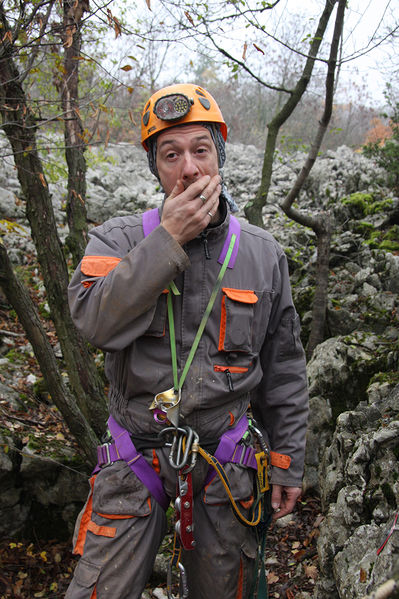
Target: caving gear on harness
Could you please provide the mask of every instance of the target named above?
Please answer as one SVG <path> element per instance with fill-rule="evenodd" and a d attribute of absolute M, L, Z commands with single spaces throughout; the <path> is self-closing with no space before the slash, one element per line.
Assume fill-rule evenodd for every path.
<path fill-rule="evenodd" d="M 169 464 L 176 470 L 180 470 L 184 468 L 186 474 L 190 472 L 194 468 L 196 461 L 199 448 L 199 438 L 197 433 L 192 428 L 187 426 L 181 427 L 175 427 L 174 426 L 165 428 L 157 435 L 160 437 L 164 437 L 171 433 L 173 440 L 171 444 L 171 450 L 169 456 Z M 191 452 L 191 457 L 189 462 L 189 456 Z"/>
<path fill-rule="evenodd" d="M 171 464 L 175 468 L 184 463 L 178 474 L 178 494 L 175 501 L 175 511 L 176 517 L 173 550 L 167 573 L 167 593 L 168 599 L 173 599 L 172 588 L 172 580 L 173 568 L 177 569 L 180 577 L 179 588 L 180 599 L 188 598 L 188 590 L 185 570 L 180 561 L 182 547 L 187 551 L 195 548 L 193 513 L 193 497 L 191 472 L 196 460 L 197 453 L 202 456 L 219 477 L 229 499 L 234 514 L 242 525 L 255 528 L 255 532 L 258 538 L 258 548 L 254 572 L 255 572 L 250 599 L 268 599 L 266 578 L 263 561 L 266 533 L 272 512 L 270 505 L 269 465 L 269 452 L 266 444 L 259 430 L 251 419 L 243 416 L 234 428 L 225 433 L 222 437 L 219 444 L 219 454 L 224 462 L 234 460 L 234 455 L 238 447 L 242 447 L 236 441 L 242 441 L 244 446 L 252 442 L 252 436 L 250 432 L 255 432 L 262 450 L 256 454 L 251 467 L 257 464 L 256 493 L 251 511 L 251 519 L 246 518 L 238 506 L 231 492 L 228 478 L 222 465 L 217 459 L 202 448 L 198 442 L 198 437 L 192 442 L 193 431 L 189 427 L 179 428 L 177 432 L 172 426 L 162 431 L 162 435 L 171 432 L 176 435 L 180 434 L 184 454 L 181 461 Z M 191 451 L 196 457 L 189 460 L 188 444 L 192 447 Z M 243 463 L 243 451 L 241 457 L 236 463 Z M 228 448 L 233 451 L 231 456 Z"/>
<path fill-rule="evenodd" d="M 141 141 L 144 148 L 148 152 L 148 139 L 159 132 L 178 124 L 197 123 L 215 123 L 219 124 L 223 139 L 227 140 L 227 127 L 222 114 L 216 102 L 209 92 L 196 84 L 177 84 L 160 89 L 151 96 L 144 108 L 141 120 Z"/>

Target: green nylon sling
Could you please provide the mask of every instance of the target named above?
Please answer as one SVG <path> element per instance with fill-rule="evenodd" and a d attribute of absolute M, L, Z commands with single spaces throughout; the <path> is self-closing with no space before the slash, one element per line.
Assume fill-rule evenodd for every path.
<path fill-rule="evenodd" d="M 177 359 L 174 320 L 173 314 L 172 293 L 175 295 L 181 295 L 173 281 L 169 286 L 169 291 L 167 301 L 170 341 L 174 387 L 175 391 L 179 392 L 181 390 L 197 349 L 207 322 L 211 312 L 218 293 L 221 287 L 223 278 L 236 242 L 236 236 L 234 233 L 231 237 L 230 244 L 213 289 L 207 306 L 200 323 L 180 379 L 178 379 Z"/>

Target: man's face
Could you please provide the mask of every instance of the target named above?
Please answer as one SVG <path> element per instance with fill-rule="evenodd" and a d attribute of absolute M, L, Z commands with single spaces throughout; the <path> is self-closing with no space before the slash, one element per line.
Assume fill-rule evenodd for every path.
<path fill-rule="evenodd" d="M 157 139 L 157 146 L 156 163 L 161 183 L 167 196 L 171 193 L 178 179 L 182 181 L 185 189 L 203 175 L 213 176 L 219 173 L 217 152 L 209 131 L 200 124 L 192 124 L 170 128 L 160 133 Z"/>

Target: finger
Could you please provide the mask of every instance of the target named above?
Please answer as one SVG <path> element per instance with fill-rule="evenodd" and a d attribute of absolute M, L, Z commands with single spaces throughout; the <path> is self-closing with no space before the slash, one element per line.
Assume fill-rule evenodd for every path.
<path fill-rule="evenodd" d="M 272 488 L 272 492 L 271 503 L 272 507 L 275 512 L 281 508 L 282 492 L 282 486 L 273 484 Z"/>
<path fill-rule="evenodd" d="M 168 200 L 173 198 L 179 195 L 184 192 L 184 186 L 181 180 L 179 178 L 167 199 Z"/>
<path fill-rule="evenodd" d="M 216 214 L 218 210 L 219 204 L 219 198 L 220 192 L 216 191 L 217 192 L 213 194 L 211 198 L 207 202 L 203 204 L 203 213 L 206 214 L 209 218 L 209 222 L 211 222 Z"/>
<path fill-rule="evenodd" d="M 220 175 L 216 175 L 211 178 L 207 176 L 207 181 L 204 176 L 197 182 L 196 182 L 190 186 L 190 189 L 197 190 L 200 182 L 203 186 L 194 199 L 198 199 L 198 209 L 202 208 L 200 202 L 202 202 L 202 206 L 206 206 L 207 202 L 213 199 L 214 201 L 220 194 L 221 188 L 220 184 L 221 180 Z M 209 210 L 209 203 L 208 208 Z"/>
<path fill-rule="evenodd" d="M 281 485 L 273 484 L 272 487 L 272 494 L 271 501 L 273 509 L 276 509 L 280 507 L 281 500 L 282 494 L 282 487 Z"/>
<path fill-rule="evenodd" d="M 208 200 L 216 193 L 216 194 L 220 195 L 221 187 L 220 182 L 221 184 L 221 179 L 220 175 L 215 175 L 209 182 L 200 195 L 202 196 L 201 199 L 205 197 L 207 201 Z"/>
<path fill-rule="evenodd" d="M 219 198 L 221 191 L 221 186 L 218 182 L 216 185 L 212 187 L 208 186 L 201 195 L 202 197 L 200 198 L 203 203 L 203 207 L 208 211 L 214 212 L 217 207 L 219 203 Z M 203 201 L 203 197 L 206 197 L 206 202 Z"/>
<path fill-rule="evenodd" d="M 186 187 L 185 191 L 186 199 L 192 200 L 196 200 L 200 201 L 199 196 L 202 195 L 208 199 L 211 191 L 207 191 L 208 184 L 209 184 L 212 178 L 208 175 L 204 175 L 197 180 Z"/>

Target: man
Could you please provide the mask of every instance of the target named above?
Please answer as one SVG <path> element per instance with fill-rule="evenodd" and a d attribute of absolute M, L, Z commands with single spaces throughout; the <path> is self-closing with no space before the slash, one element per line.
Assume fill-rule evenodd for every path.
<path fill-rule="evenodd" d="M 181 519 L 182 569 L 187 576 L 190 599 L 247 599 L 253 579 L 257 542 L 253 527 L 243 525 L 235 516 L 221 478 L 213 475 L 203 452 L 196 460 L 198 444 L 224 464 L 231 496 L 246 518 L 250 518 L 254 479 L 253 450 L 254 436 L 248 428 L 247 412 L 249 405 L 259 427 L 268 439 L 276 464 L 272 470 L 272 505 L 278 518 L 290 512 L 300 494 L 308 403 L 304 355 L 299 336 L 299 321 L 292 302 L 285 254 L 268 232 L 236 219 L 229 213 L 235 204 L 226 191 L 219 172 L 225 157 L 226 124 L 214 98 L 202 87 L 184 83 L 164 88 L 149 98 L 142 115 L 142 143 L 148 154 L 150 168 L 161 183 L 166 196 L 161 211 L 115 218 L 92 230 L 86 253 L 71 282 L 69 290 L 71 311 L 76 325 L 92 344 L 106 351 L 106 373 L 109 380 L 110 435 L 99 451 L 99 464 L 91 481 L 92 491 L 76 527 L 74 551 L 82 555 L 65 598 L 70 599 L 139 599 L 151 572 L 156 554 L 166 530 L 165 508 L 178 496 L 177 512 Z M 233 449 L 223 457 L 222 444 L 232 440 Z"/>

